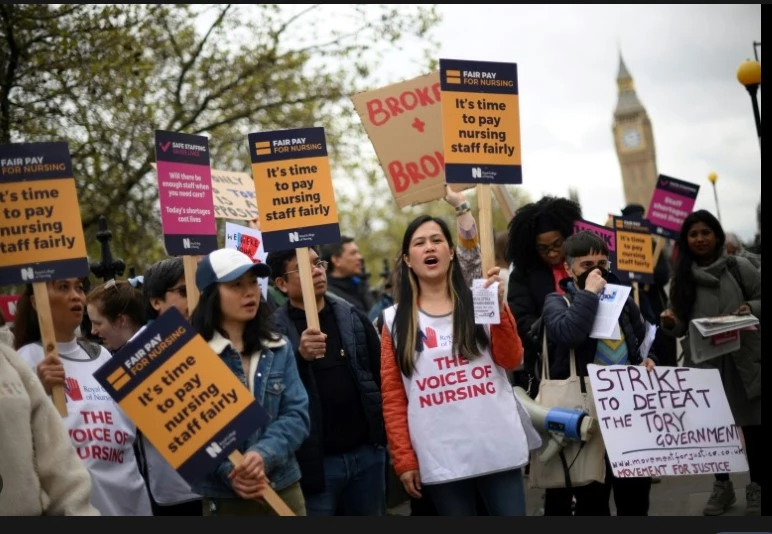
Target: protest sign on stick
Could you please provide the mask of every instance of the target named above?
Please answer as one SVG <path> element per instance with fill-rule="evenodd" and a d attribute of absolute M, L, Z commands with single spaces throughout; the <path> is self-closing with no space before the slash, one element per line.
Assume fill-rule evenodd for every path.
<path fill-rule="evenodd" d="M 219 356 L 185 320 L 178 310 L 171 307 L 95 372 L 94 376 L 172 467 L 191 485 L 217 469 L 227 457 L 236 466 L 244 460 L 237 447 L 270 421 L 270 416 Z M 279 515 L 295 515 L 269 486 L 264 498 Z"/>
<path fill-rule="evenodd" d="M 486 62 L 448 59 L 440 59 L 441 105 L 442 114 L 446 180 L 447 184 L 472 183 L 477 186 L 478 218 L 483 273 L 487 272 L 494 264 L 491 200 L 491 185 L 522 184 L 519 102 L 517 68 L 515 63 Z"/>
<path fill-rule="evenodd" d="M 248 140 L 260 216 L 260 223 L 265 251 L 296 249 L 297 260 L 308 327 L 319 329 L 318 311 L 312 277 L 309 248 L 314 246 L 340 242 L 341 236 L 324 129 L 317 127 L 255 133 L 249 134 Z"/>
<path fill-rule="evenodd" d="M 183 261 L 187 294 L 188 308 L 192 311 L 198 303 L 199 294 L 195 282 L 195 273 L 199 256 L 207 255 L 218 248 L 208 138 L 196 135 L 157 130 L 155 134 L 156 161 L 160 206 L 165 247 L 169 256 L 181 256 Z"/>
<path fill-rule="evenodd" d="M 0 231 L 0 286 L 31 283 L 45 355 L 56 355 L 57 347 L 46 282 L 68 278 L 85 277 L 90 275 L 76 188 L 68 145 L 64 142 L 47 142 L 0 145 L 0 210 L 3 216 Z M 67 415 L 66 400 L 63 386 L 55 386 L 52 390 L 52 400 L 62 416 Z"/>

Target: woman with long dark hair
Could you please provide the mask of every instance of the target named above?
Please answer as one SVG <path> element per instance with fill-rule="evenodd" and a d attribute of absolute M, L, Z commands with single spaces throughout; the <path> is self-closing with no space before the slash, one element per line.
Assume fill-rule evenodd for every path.
<path fill-rule="evenodd" d="M 513 317 L 504 299 L 497 266 L 489 270 L 485 288 L 498 281 L 500 323 L 491 325 L 476 324 L 471 290 L 464 280 L 449 228 L 442 219 L 421 215 L 410 223 L 403 238 L 398 304 L 387 309 L 382 334 L 381 374 L 384 417 L 394 468 L 410 497 L 420 498 L 423 490 L 430 496 L 440 515 L 476 515 L 476 492 L 480 494 L 490 515 L 525 515 L 525 495 L 521 468 L 528 462 L 529 448 L 526 426 L 531 422 L 521 420 L 517 403 L 505 373 L 522 362 L 522 348 Z"/>
<path fill-rule="evenodd" d="M 685 217 L 678 239 L 679 254 L 670 288 L 670 308 L 661 314 L 662 329 L 677 337 L 686 336 L 682 343 L 685 366 L 718 369 L 735 423 L 742 428 L 751 482 L 746 488 L 747 515 L 760 515 L 763 438 L 761 427 L 761 330 L 740 332 L 741 344 L 739 350 L 698 363 L 692 361 L 688 333 L 690 320 L 733 314 L 752 314 L 761 320 L 761 274 L 746 258 L 729 256 L 725 252 L 725 233 L 719 221 L 707 210 L 698 210 Z M 728 473 L 716 474 L 713 490 L 703 511 L 704 515 L 720 515 L 727 511 L 736 501 L 734 489 Z"/>
<path fill-rule="evenodd" d="M 269 515 L 274 512 L 260 499 L 268 481 L 296 515 L 305 515 L 305 503 L 299 483 L 301 472 L 294 454 L 309 434 L 308 396 L 299 376 L 293 348 L 287 338 L 274 330 L 271 312 L 262 299 L 258 277 L 269 277 L 272 269 L 263 263 L 255 263 L 245 254 L 234 249 L 218 249 L 201 260 L 196 271 L 196 284 L 202 295 L 191 317 L 191 324 L 271 416 L 270 422 L 251 436 L 241 449 L 245 460 L 235 468 L 228 459 L 198 484 L 194 485 L 193 490 L 204 497 L 204 515 Z"/>

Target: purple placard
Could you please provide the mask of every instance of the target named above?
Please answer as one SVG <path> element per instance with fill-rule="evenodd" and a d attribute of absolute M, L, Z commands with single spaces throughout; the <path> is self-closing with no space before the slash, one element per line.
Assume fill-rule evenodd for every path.
<path fill-rule="evenodd" d="M 162 225 L 167 253 L 172 256 L 195 255 L 205 255 L 217 249 L 217 230 L 215 216 L 208 142 L 206 137 L 158 130 L 156 134 L 156 161 Z"/>
<path fill-rule="evenodd" d="M 688 214 L 692 212 L 699 189 L 699 185 L 669 177 L 664 175 L 660 175 L 648 210 L 646 218 L 649 222 L 654 234 L 673 239 L 677 238 L 684 220 Z"/>

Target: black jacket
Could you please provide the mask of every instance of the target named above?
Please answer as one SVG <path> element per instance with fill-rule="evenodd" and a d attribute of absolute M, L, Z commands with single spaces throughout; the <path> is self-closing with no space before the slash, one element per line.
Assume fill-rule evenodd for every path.
<path fill-rule="evenodd" d="M 567 379 L 570 374 L 570 348 L 575 350 L 577 373 L 581 376 L 587 376 L 587 364 L 594 362 L 598 340 L 589 337 L 599 305 L 599 295 L 586 290 L 578 290 L 570 279 L 566 278 L 560 284 L 571 303 L 570 307 L 563 296 L 556 292 L 547 296 L 544 307 L 543 317 L 548 343 L 550 379 Z M 624 335 L 631 364 L 640 364 L 641 360 L 639 348 L 645 338 L 646 328 L 639 309 L 632 298 L 628 297 L 627 301 L 620 315 L 619 322 L 621 330 Z M 650 350 L 648 357 L 658 363 L 655 355 Z"/>
<path fill-rule="evenodd" d="M 327 305 L 331 307 L 339 329 L 342 343 L 346 351 L 348 364 L 358 388 L 368 424 L 370 440 L 373 445 L 386 446 L 386 440 L 380 386 L 380 340 L 372 324 L 366 316 L 347 302 L 327 292 L 325 296 Z M 310 435 L 296 453 L 296 457 L 300 465 L 302 476 L 300 483 L 304 492 L 317 493 L 324 490 L 324 461 L 321 402 L 311 366 L 298 352 L 300 341 L 300 335 L 289 315 L 289 302 L 275 310 L 274 317 L 279 331 L 288 336 L 294 348 L 300 376 L 309 396 L 309 413 L 311 421 Z"/>
<path fill-rule="evenodd" d="M 539 335 L 533 337 L 529 335 L 530 328 L 541 318 L 544 303 L 547 295 L 555 291 L 555 282 L 551 269 L 545 266 L 541 266 L 525 271 L 513 270 L 509 277 L 507 296 L 507 301 L 516 321 L 519 335 L 524 345 L 525 370 L 532 373 L 539 360 L 538 358 L 541 348 Z"/>

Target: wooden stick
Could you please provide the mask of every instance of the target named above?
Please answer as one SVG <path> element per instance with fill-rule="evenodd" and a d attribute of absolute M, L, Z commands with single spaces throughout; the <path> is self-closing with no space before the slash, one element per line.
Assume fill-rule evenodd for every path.
<path fill-rule="evenodd" d="M 184 273 L 187 296 L 188 311 L 191 316 L 198 303 L 200 296 L 195 280 L 196 271 L 198 264 L 197 256 L 183 256 Z"/>
<path fill-rule="evenodd" d="M 57 348 L 52 316 L 47 286 L 45 282 L 34 282 L 32 283 L 35 300 L 35 304 L 41 336 L 41 340 L 44 348 L 44 357 L 50 354 L 57 355 Z M 54 404 L 62 417 L 67 416 L 66 400 L 63 385 L 57 385 L 52 387 L 52 392 L 51 394 Z"/>
<path fill-rule="evenodd" d="M 660 256 L 664 248 L 665 243 L 665 239 L 661 236 L 655 235 L 651 235 L 655 241 L 655 248 L 653 254 L 653 265 L 655 269 Z"/>
<path fill-rule="evenodd" d="M 301 247 L 296 250 L 296 254 L 302 291 L 303 300 L 308 328 L 320 329 L 318 317 L 317 301 L 313 284 L 313 277 L 312 268 L 310 262 L 310 253 L 308 247 Z"/>
<path fill-rule="evenodd" d="M 487 184 L 477 185 L 478 219 L 482 265 L 482 272 L 483 278 L 487 278 L 486 274 L 495 264 L 493 245 L 492 213 L 491 206 L 491 186 Z"/>
<path fill-rule="evenodd" d="M 508 224 L 514 216 L 515 210 L 515 203 L 508 191 L 504 185 L 497 185 L 492 188 L 499 207 L 503 212 Z"/>
<path fill-rule="evenodd" d="M 269 484 L 266 490 L 263 498 L 279 516 L 295 516 L 295 513 L 291 509 L 281 498 Z M 237 450 L 229 454 L 229 459 L 235 466 L 240 465 L 244 458 L 242 454 Z"/>

